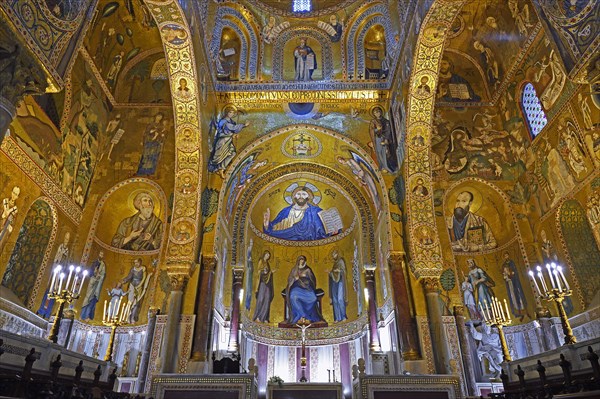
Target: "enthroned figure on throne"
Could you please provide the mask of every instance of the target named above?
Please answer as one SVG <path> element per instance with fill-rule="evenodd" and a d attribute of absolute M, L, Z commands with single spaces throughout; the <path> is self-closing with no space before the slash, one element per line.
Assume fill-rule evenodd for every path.
<path fill-rule="evenodd" d="M 316 280 L 315 274 L 306 262 L 306 256 L 300 255 L 297 260 L 288 277 L 288 281 L 285 293 L 286 293 L 288 311 L 287 314 L 287 322 L 294 325 L 301 321 L 315 322 L 324 321 L 320 307 L 319 299 L 317 295 Z"/>

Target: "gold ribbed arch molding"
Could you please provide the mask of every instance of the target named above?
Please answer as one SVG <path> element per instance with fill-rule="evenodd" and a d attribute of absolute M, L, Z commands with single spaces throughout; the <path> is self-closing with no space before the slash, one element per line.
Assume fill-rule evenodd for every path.
<path fill-rule="evenodd" d="M 431 133 L 434 113 L 437 78 L 447 32 L 454 19 L 462 8 L 464 1 L 438 1 L 433 4 L 422 25 L 415 52 L 409 92 L 407 127 L 407 187 L 412 187 L 415 179 L 422 178 L 429 192 L 433 192 L 430 153 Z M 407 201 L 408 229 L 410 233 L 411 269 L 417 278 L 432 277 L 439 277 L 443 269 L 443 257 L 435 218 L 433 196 L 428 199 L 423 199 L 408 190 Z M 427 76 L 431 91 L 424 95 L 417 95 L 416 87 L 420 84 L 422 76 Z M 425 234 L 429 236 L 430 240 L 423 240 Z"/>
<path fill-rule="evenodd" d="M 188 274 L 192 266 L 196 263 L 195 255 L 198 244 L 198 240 L 183 242 L 174 241 L 172 232 L 177 230 L 179 223 L 185 223 L 194 226 L 197 230 L 200 223 L 200 195 L 202 172 L 202 160 L 200 123 L 198 112 L 199 100 L 196 69 L 190 31 L 183 12 L 176 1 L 167 1 L 155 2 L 151 0 L 145 1 L 160 31 L 163 26 L 168 24 L 177 25 L 187 32 L 185 40 L 178 44 L 173 44 L 163 38 L 163 45 L 166 57 L 173 103 L 176 144 L 175 175 L 175 187 L 179 186 L 179 180 L 184 172 L 188 175 L 194 176 L 196 191 L 184 194 L 174 189 L 174 200 L 172 218 L 165 257 L 169 274 Z M 178 98 L 175 89 L 183 77 L 187 80 L 192 95 L 182 98 Z M 194 236 L 198 237 L 200 233 L 196 231 Z"/>

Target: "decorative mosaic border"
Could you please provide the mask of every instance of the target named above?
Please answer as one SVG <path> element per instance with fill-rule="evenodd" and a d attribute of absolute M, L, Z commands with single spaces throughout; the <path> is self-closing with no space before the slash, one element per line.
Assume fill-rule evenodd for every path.
<path fill-rule="evenodd" d="M 407 111 L 407 141 L 412 144 L 418 138 L 427 143 L 431 143 L 432 122 L 434 114 L 435 96 L 439 66 L 442 56 L 447 33 L 453 21 L 463 7 L 464 1 L 446 2 L 440 0 L 433 3 L 432 7 L 425 18 L 420 30 L 418 43 L 415 52 L 410 84 L 411 89 L 409 95 Z M 410 251 L 413 256 L 410 265 L 413 272 L 417 278 L 439 276 L 444 267 L 444 263 L 436 220 L 433 197 L 423 198 L 411 192 L 406 198 L 406 210 Z M 417 147 L 408 145 L 407 149 L 406 168 L 406 181 L 411 182 L 414 175 L 424 176 L 424 185 L 431 193 L 432 189 L 432 177 L 430 155 L 430 147 L 426 145 Z M 417 240 L 412 237 L 418 237 L 418 229 L 424 225 L 432 232 L 433 244 L 425 248 L 420 246 Z M 433 86 L 429 95 L 422 98 L 416 95 L 415 86 L 422 76 L 427 76 Z M 428 35 L 424 32 L 433 30 L 437 31 L 438 35 Z"/>
<path fill-rule="evenodd" d="M 328 345 L 344 343 L 361 337 L 367 334 L 368 320 L 368 316 L 366 312 L 358 318 L 350 322 L 337 323 L 328 327 L 320 328 L 310 328 L 306 330 L 306 338 L 309 345 Z M 250 320 L 246 314 L 242 313 L 243 334 L 253 340 L 267 345 L 284 346 L 292 345 L 301 346 L 302 342 L 301 331 L 299 328 L 278 328 Z"/>
<path fill-rule="evenodd" d="M 255 30 L 241 12 L 231 7 L 223 6 L 218 8 L 216 19 L 216 23 L 213 29 L 213 36 L 209 48 L 210 53 L 214 60 L 218 55 L 222 30 L 225 25 L 235 30 L 242 42 L 242 49 L 240 59 L 240 79 L 246 78 L 246 63 L 249 58 L 249 63 L 248 69 L 249 75 L 249 79 L 256 79 L 258 66 L 257 64 L 258 46 L 258 41 Z M 249 57 L 248 56 L 248 45 L 246 40 L 246 36 L 239 28 L 239 26 L 232 21 L 225 18 L 227 15 L 235 18 L 243 24 L 250 39 Z"/>
<path fill-rule="evenodd" d="M 2 9 L 15 28 L 26 42 L 29 48 L 45 66 L 45 69 L 60 86 L 64 83 L 57 69 L 64 51 L 70 40 L 77 32 L 81 25 L 85 23 L 84 17 L 89 13 L 90 5 L 95 4 L 94 0 L 86 0 L 79 13 L 73 20 L 67 21 L 59 19 L 49 10 L 46 2 L 41 0 L 13 0 L 9 3 L 3 4 Z"/>
<path fill-rule="evenodd" d="M 294 247 L 309 247 L 325 245 L 338 241 L 344 238 L 350 234 L 354 229 L 357 223 L 356 215 L 350 226 L 344 229 L 342 233 L 323 239 L 310 241 L 293 241 L 281 239 L 276 238 L 264 233 L 254 226 L 254 224 L 250 222 L 250 227 L 253 232 L 259 237 L 263 240 L 269 242 L 280 245 Z"/>
<path fill-rule="evenodd" d="M 174 193 L 172 214 L 173 218 L 170 227 L 169 237 L 176 235 L 175 227 L 183 216 L 193 219 L 196 226 L 201 226 L 201 184 L 203 172 L 203 163 L 201 122 L 199 116 L 199 99 L 198 88 L 195 84 L 188 100 L 173 98 L 176 145 L 175 172 L 176 180 L 174 186 L 179 188 L 182 184 L 182 174 L 177 173 L 182 169 L 190 169 L 195 172 L 193 184 L 196 188 L 195 192 L 185 195 L 175 189 Z M 192 81 L 197 81 L 197 70 L 191 38 L 192 33 L 188 25 L 184 14 L 178 2 L 174 0 L 166 1 L 160 1 L 145 0 L 159 29 L 168 24 L 179 24 L 187 33 L 186 39 L 180 44 L 175 44 L 163 39 L 170 80 L 170 87 L 177 87 L 179 81 L 182 77 Z M 186 243 L 167 242 L 166 255 L 167 263 L 180 267 L 182 272 L 188 272 L 190 267 L 195 264 L 198 242 L 194 240 Z M 190 126 L 195 135 L 190 144 L 183 131 Z"/>
<path fill-rule="evenodd" d="M 82 215 L 82 210 L 54 181 L 50 176 L 31 159 L 15 141 L 13 138 L 7 135 L 0 146 L 0 150 L 32 180 L 42 191 L 51 202 L 55 204 L 75 225 L 79 225 Z"/>
<path fill-rule="evenodd" d="M 289 81 L 277 82 L 216 82 L 215 87 L 216 91 L 220 92 L 237 91 L 276 91 L 321 90 L 341 90 L 345 91 L 354 90 L 389 90 L 391 86 L 390 82 L 386 80 L 362 80 L 356 79 L 351 81 L 343 80 L 325 80 L 302 82 Z"/>
<path fill-rule="evenodd" d="M 346 68 L 346 76 L 355 75 L 355 54 L 354 50 L 357 43 L 362 43 L 362 41 L 358 41 L 355 43 L 356 32 L 360 29 L 362 30 L 360 34 L 363 38 L 366 32 L 372 25 L 367 26 L 363 24 L 365 20 L 369 19 L 378 14 L 385 19 L 383 24 L 386 34 L 386 42 L 391 59 L 395 60 L 397 47 L 395 43 L 392 25 L 389 16 L 389 9 L 385 4 L 379 3 L 361 13 L 353 23 L 346 36 L 347 59 Z M 362 55 L 362 64 L 364 69 L 364 48 L 363 51 L 359 51 L 357 55 L 358 57 L 359 70 L 360 70 L 361 60 L 361 53 Z M 394 68 L 390 70 L 396 70 Z"/>
<path fill-rule="evenodd" d="M 460 399 L 463 397 L 461 392 L 459 379 L 454 376 L 438 376 L 434 375 L 428 376 L 372 376 L 364 375 L 359 377 L 359 382 L 361 389 L 362 399 L 374 399 L 374 392 L 383 391 L 398 391 L 407 392 L 416 391 L 421 392 L 425 391 L 438 392 L 446 392 L 448 399 Z"/>
<path fill-rule="evenodd" d="M 157 373 L 159 365 L 156 361 L 160 361 L 160 351 L 168 315 L 156 315 L 156 323 L 149 356 L 148 368 L 146 374 L 146 381 L 144 389 L 144 392 L 150 392 L 153 381 L 153 376 Z"/>
<path fill-rule="evenodd" d="M 180 345 L 179 353 L 178 372 L 184 375 L 187 371 L 187 368 L 191 355 L 193 336 L 194 324 L 196 315 L 181 315 L 180 320 L 180 331 L 183 331 L 183 336 Z"/>

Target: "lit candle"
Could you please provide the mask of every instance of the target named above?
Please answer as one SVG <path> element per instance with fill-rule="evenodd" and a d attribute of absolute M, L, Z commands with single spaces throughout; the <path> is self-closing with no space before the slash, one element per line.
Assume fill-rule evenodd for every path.
<path fill-rule="evenodd" d="M 570 287 L 562 271 L 562 267 L 560 265 L 556 267 L 559 273 L 562 278 L 563 281 L 566 288 L 567 291 L 568 289 L 569 291 Z"/>
<path fill-rule="evenodd" d="M 557 288 L 556 284 L 553 278 L 551 267 L 551 265 L 550 264 L 546 264 L 546 268 L 548 272 L 548 273 L 551 283 L 553 289 Z"/>
<path fill-rule="evenodd" d="M 59 277 L 59 281 L 58 292 L 59 294 L 62 290 L 62 285 L 64 280 L 65 274 L 66 273 L 60 273 Z"/>
<path fill-rule="evenodd" d="M 103 322 L 106 321 L 107 312 L 106 314 L 107 308 L 107 300 L 105 300 L 104 303 L 104 309 L 103 318 Z"/>
<path fill-rule="evenodd" d="M 498 317 L 500 320 L 501 321 L 505 319 L 505 316 L 501 306 L 500 302 L 497 297 L 494 297 L 495 303 L 498 313 Z"/>
<path fill-rule="evenodd" d="M 69 272 L 67 280 L 65 287 L 65 290 L 69 290 L 69 282 L 70 284 L 72 274 L 75 268 L 74 265 L 70 265 L 69 268 Z"/>
<path fill-rule="evenodd" d="M 487 299 L 486 302 L 486 309 L 488 313 L 489 319 L 491 320 L 495 317 L 494 315 L 493 306 L 492 304 L 487 302 Z"/>
<path fill-rule="evenodd" d="M 496 303 L 500 313 L 501 317 L 501 321 L 505 321 L 506 320 L 506 316 L 499 300 L 500 299 L 494 298 L 496 299 Z"/>
<path fill-rule="evenodd" d="M 542 285 L 542 289 L 544 290 L 544 294 L 545 296 L 548 291 L 548 289 L 543 276 L 541 266 L 538 265 L 537 268 L 537 275 Z"/>
<path fill-rule="evenodd" d="M 82 277 L 81 282 L 78 289 L 77 294 L 78 295 L 80 294 L 86 277 L 88 275 L 88 271 L 86 270 L 84 270 L 82 274 Z"/>
<path fill-rule="evenodd" d="M 507 317 L 506 321 L 510 322 L 510 320 L 511 320 L 509 311 L 506 299 L 505 297 L 504 302 Z"/>
<path fill-rule="evenodd" d="M 482 304 L 479 304 L 479 308 L 485 322 L 486 320 L 487 322 L 487 318 L 484 311 L 482 306 L 480 305 Z"/>
<path fill-rule="evenodd" d="M 60 265 L 59 265 L 55 267 L 53 271 L 53 274 L 49 290 L 49 292 L 53 292 L 54 291 L 54 287 L 58 273 L 60 270 Z"/>
<path fill-rule="evenodd" d="M 535 278 L 534 272 L 530 270 L 529 269 L 529 273 L 528 271 L 530 277 L 533 282 L 539 296 L 542 296 L 539 286 Z"/>
<path fill-rule="evenodd" d="M 112 300 L 109 304 L 108 308 L 107 319 L 110 323 L 110 319 L 112 318 Z"/>
<path fill-rule="evenodd" d="M 71 290 L 74 294 L 76 292 L 77 284 L 77 283 L 80 278 L 81 267 L 79 266 L 77 266 L 75 270 L 75 274 Z"/>
<path fill-rule="evenodd" d="M 556 269 L 553 270 L 554 277 L 556 281 L 557 287 L 559 291 L 562 291 L 562 289 L 559 276 L 558 277 L 558 273 Z"/>

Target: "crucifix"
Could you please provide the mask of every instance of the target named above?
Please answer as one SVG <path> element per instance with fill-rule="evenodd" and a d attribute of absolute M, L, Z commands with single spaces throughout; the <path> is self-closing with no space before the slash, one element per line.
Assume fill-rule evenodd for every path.
<path fill-rule="evenodd" d="M 303 318 L 300 320 L 300 324 L 296 324 L 297 327 L 301 329 L 302 346 L 301 357 L 301 364 L 300 362 L 302 374 L 301 375 L 300 382 L 308 382 L 305 376 L 305 372 L 307 364 L 306 351 L 305 353 L 306 345 L 306 331 L 312 324 L 307 322 L 307 320 Z"/>

